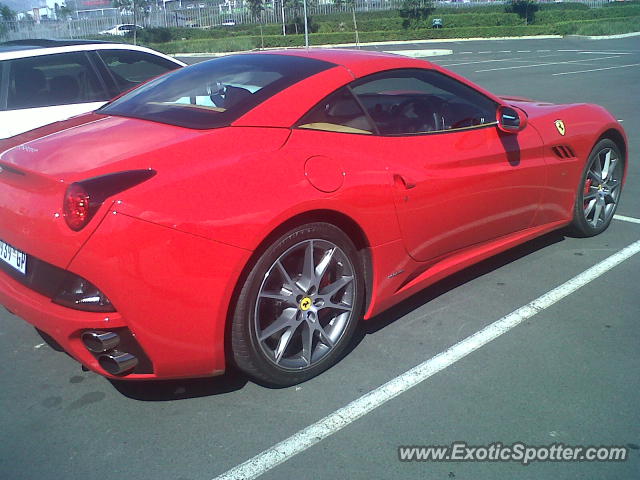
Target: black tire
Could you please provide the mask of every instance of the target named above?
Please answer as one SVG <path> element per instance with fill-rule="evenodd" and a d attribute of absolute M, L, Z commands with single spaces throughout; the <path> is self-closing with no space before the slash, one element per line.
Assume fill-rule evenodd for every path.
<path fill-rule="evenodd" d="M 290 230 L 277 239 L 259 256 L 241 287 L 232 317 L 231 334 L 231 345 L 233 360 L 237 367 L 260 384 L 279 387 L 295 385 L 316 376 L 337 362 L 350 344 L 362 313 L 365 285 L 361 257 L 349 237 L 337 227 L 326 223 L 311 223 Z"/>
<path fill-rule="evenodd" d="M 618 146 L 612 141 L 608 139 L 602 139 L 594 146 L 588 158 L 579 184 L 574 207 L 573 219 L 569 227 L 569 232 L 578 237 L 589 237 L 597 235 L 607 229 L 614 215 L 618 205 L 622 188 L 622 181 L 624 170 L 624 158 Z M 605 172 L 604 165 L 609 162 L 605 177 L 601 177 Z M 605 160 L 608 154 L 610 160 Z"/>

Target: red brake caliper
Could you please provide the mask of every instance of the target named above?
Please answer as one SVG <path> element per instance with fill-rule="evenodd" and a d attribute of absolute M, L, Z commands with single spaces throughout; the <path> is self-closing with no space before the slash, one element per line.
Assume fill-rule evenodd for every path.
<path fill-rule="evenodd" d="M 592 185 L 592 179 L 588 178 L 585 183 L 584 191 L 583 194 L 586 195 L 590 192 L 590 189 Z M 584 201 L 584 206 L 586 207 L 587 202 L 588 204 L 588 199 Z"/>

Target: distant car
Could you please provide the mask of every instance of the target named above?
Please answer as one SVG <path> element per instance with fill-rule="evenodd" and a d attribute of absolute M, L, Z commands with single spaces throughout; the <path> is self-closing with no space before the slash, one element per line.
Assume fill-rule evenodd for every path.
<path fill-rule="evenodd" d="M 138 25 L 132 24 L 118 24 L 111 28 L 100 32 L 98 32 L 102 35 L 109 35 L 124 36 L 131 33 L 135 30 L 140 30 L 144 28 L 144 27 Z"/>
<path fill-rule="evenodd" d="M 585 104 L 554 105 L 520 98 L 498 97 L 440 66 L 416 59 L 367 51 L 310 49 L 274 51 L 226 56 L 174 71 L 120 97 L 94 113 L 46 127 L 41 137 L 0 154 L 0 303 L 44 333 L 43 337 L 95 372 L 110 377 L 142 380 L 220 375 L 232 363 L 260 383 L 283 386 L 305 381 L 333 365 L 346 353 L 362 318 L 368 319 L 451 274 L 543 234 L 569 225 L 579 236 L 593 236 L 607 229 L 619 202 L 628 161 L 626 135 L 618 120 L 600 106 Z M 614 292 L 605 292 L 606 301 L 615 301 Z"/>
<path fill-rule="evenodd" d="M 221 25 L 224 26 L 235 26 L 237 21 L 230 19 L 223 21 Z"/>
<path fill-rule="evenodd" d="M 108 100 L 148 79 L 186 65 L 180 61 L 146 48 L 131 45 L 105 42 L 85 41 L 24 40 L 0 43 L 0 151 L 3 146 L 2 140 L 44 125 L 97 109 Z"/>

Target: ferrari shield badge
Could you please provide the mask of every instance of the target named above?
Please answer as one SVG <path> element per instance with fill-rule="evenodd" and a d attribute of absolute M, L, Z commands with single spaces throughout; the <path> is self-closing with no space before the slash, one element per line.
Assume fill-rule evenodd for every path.
<path fill-rule="evenodd" d="M 560 135 L 564 136 L 566 132 L 565 124 L 564 123 L 562 120 L 557 120 L 554 122 L 557 129 L 560 134 Z"/>

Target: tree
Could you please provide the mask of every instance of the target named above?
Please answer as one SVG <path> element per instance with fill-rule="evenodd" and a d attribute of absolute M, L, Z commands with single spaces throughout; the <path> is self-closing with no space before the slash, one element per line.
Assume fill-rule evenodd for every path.
<path fill-rule="evenodd" d="M 429 16 L 434 10 L 434 6 L 431 0 L 404 0 L 402 7 L 399 11 L 400 15 L 403 19 L 403 28 L 408 28 L 411 26 L 415 26 L 420 23 L 426 21 Z"/>
<path fill-rule="evenodd" d="M 61 6 L 57 3 L 54 3 L 54 8 L 57 20 L 58 19 L 65 19 L 73 16 L 73 11 L 69 6 L 65 5 Z"/>
<path fill-rule="evenodd" d="M 511 0 L 505 7 L 505 13 L 516 13 L 521 18 L 525 19 L 525 25 L 527 25 L 534 22 L 535 12 L 539 10 L 539 6 L 535 0 Z"/>
<path fill-rule="evenodd" d="M 10 22 L 14 21 L 16 16 L 16 12 L 6 5 L 0 3 L 0 16 L 4 22 Z"/>
<path fill-rule="evenodd" d="M 113 0 L 114 7 L 118 8 L 122 14 L 133 13 L 133 22 L 136 26 L 138 23 L 138 18 L 146 18 L 149 16 L 151 8 L 151 0 Z M 137 44 L 137 28 L 133 28 L 133 43 Z"/>
<path fill-rule="evenodd" d="M 278 12 L 281 17 L 282 24 L 282 28 L 283 36 L 286 36 L 286 24 L 285 17 L 284 0 L 273 0 L 274 11 Z"/>
<path fill-rule="evenodd" d="M 262 13 L 264 10 L 264 4 L 263 0 L 247 0 L 247 1 L 251 15 L 255 18 L 259 25 L 260 30 L 261 44 L 261 48 L 264 48 L 264 42 L 263 29 L 261 19 Z"/>
<path fill-rule="evenodd" d="M 249 7 L 249 10 L 251 14 L 254 18 L 258 19 L 261 17 L 262 13 L 265 9 L 263 0 L 247 0 L 247 3 Z"/>
<path fill-rule="evenodd" d="M 356 18 L 356 5 L 355 0 L 333 0 L 334 5 L 339 8 L 345 6 L 351 11 L 352 15 L 352 19 L 354 27 L 356 45 L 359 46 L 359 35 Z"/>
<path fill-rule="evenodd" d="M 119 9 L 122 14 L 128 14 L 132 13 L 136 16 L 147 18 L 151 10 L 152 0 L 113 0 L 113 6 Z"/>
<path fill-rule="evenodd" d="M 284 4 L 291 14 L 292 11 L 294 16 L 292 22 L 286 25 L 286 29 L 287 33 L 293 33 L 298 34 L 304 32 L 304 15 L 303 0 L 284 0 Z M 318 25 L 312 23 L 312 17 L 307 13 L 307 21 L 309 32 L 314 34 L 318 29 Z M 316 5 L 316 0 L 307 0 L 307 6 L 309 10 Z"/>

